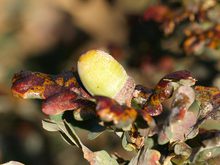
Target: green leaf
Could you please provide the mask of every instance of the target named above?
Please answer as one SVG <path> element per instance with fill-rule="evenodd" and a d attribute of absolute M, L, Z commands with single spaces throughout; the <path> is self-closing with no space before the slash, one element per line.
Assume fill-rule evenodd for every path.
<path fill-rule="evenodd" d="M 208 119 L 203 122 L 205 123 L 202 123 L 200 127 L 201 129 L 210 130 L 219 130 L 220 132 L 220 124 L 219 120 Z"/>
<path fill-rule="evenodd" d="M 216 147 L 205 149 L 197 153 L 194 159 L 194 162 L 197 163 L 203 162 L 213 159 L 217 157 L 220 157 L 220 146 Z"/>
<path fill-rule="evenodd" d="M 55 131 L 59 131 L 59 128 L 56 123 L 48 119 L 44 119 L 43 121 L 42 119 L 42 125 L 45 130 L 53 132 Z"/>
<path fill-rule="evenodd" d="M 152 138 L 146 137 L 144 142 L 144 146 L 150 149 L 154 146 L 154 140 Z"/>
<path fill-rule="evenodd" d="M 102 150 L 101 151 L 95 152 L 94 151 L 95 157 L 95 161 L 94 165 L 118 165 L 117 161 L 109 155 L 106 151 Z"/>
<path fill-rule="evenodd" d="M 73 128 L 69 123 L 64 120 L 62 121 L 52 121 L 48 119 L 42 121 L 43 127 L 45 129 L 49 131 L 57 131 L 60 133 L 62 137 L 68 144 L 77 146 L 78 148 L 82 149 L 83 155 L 84 153 L 84 158 L 92 165 L 98 165 L 102 164 L 109 165 L 118 165 L 117 161 L 113 158 L 105 151 L 101 151 L 93 152 L 89 149 L 83 144 Z"/>
<path fill-rule="evenodd" d="M 76 146 L 80 147 L 81 149 L 82 147 L 82 143 L 79 138 L 78 136 L 71 125 L 65 121 L 63 122 L 64 124 L 65 129 L 63 129 L 63 131 L 70 139 L 70 141 L 71 139 L 73 143 L 74 142 Z M 63 128 L 62 124 L 61 127 L 62 128 Z"/>
<path fill-rule="evenodd" d="M 80 148 L 82 147 L 81 144 L 82 144 L 80 140 L 79 139 L 79 138 L 71 126 L 65 121 L 58 121 L 44 120 L 42 121 L 43 127 L 44 129 L 48 131 L 59 131 L 61 135 L 65 140 L 67 142 L 72 145 L 74 144 L 75 145 Z"/>

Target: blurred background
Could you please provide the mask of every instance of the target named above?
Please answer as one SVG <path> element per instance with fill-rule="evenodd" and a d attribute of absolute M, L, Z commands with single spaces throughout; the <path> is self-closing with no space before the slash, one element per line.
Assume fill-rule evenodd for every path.
<path fill-rule="evenodd" d="M 138 84 L 142 84 L 148 87 L 153 87 L 164 75 L 173 71 L 185 69 L 191 71 L 200 85 L 220 87 L 220 2 L 216 0 L 122 0 L 40 0 L 33 1 L 26 0 L 0 0 L 0 7 L 0 164 L 12 160 L 16 160 L 26 164 L 37 165 L 49 164 L 54 165 L 87 164 L 79 150 L 66 144 L 57 133 L 47 133 L 41 126 L 41 120 L 46 117 L 41 112 L 40 102 L 35 100 L 24 100 L 12 97 L 10 90 L 12 75 L 21 70 L 39 71 L 50 74 L 56 74 L 76 67 L 76 61 L 81 54 L 90 49 L 102 49 L 107 51 L 119 61 L 126 69 L 129 75 L 133 77 Z M 111 153 L 115 151 L 129 158 L 129 153 L 122 152 L 120 141 L 117 137 L 107 133 L 99 137 L 95 142 L 84 139 L 84 143 L 94 151 L 104 149 Z M 84 137 L 84 133 L 79 131 L 80 136 Z"/>

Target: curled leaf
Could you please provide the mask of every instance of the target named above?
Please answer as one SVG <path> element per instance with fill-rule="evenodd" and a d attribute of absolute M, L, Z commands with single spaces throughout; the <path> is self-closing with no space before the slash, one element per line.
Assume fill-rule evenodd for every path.
<path fill-rule="evenodd" d="M 42 103 L 42 110 L 45 114 L 52 115 L 58 114 L 64 112 L 62 111 L 71 110 L 78 108 L 80 105 L 73 101 L 77 99 L 78 95 L 76 93 L 69 91 L 63 91 L 63 92 L 56 94 L 50 97 Z"/>
<path fill-rule="evenodd" d="M 149 100 L 145 103 L 144 108 L 144 110 L 152 116 L 156 116 L 160 114 L 163 110 L 162 102 L 163 102 L 171 97 L 173 93 L 174 87 L 175 87 L 173 83 L 175 82 L 176 83 L 179 85 L 183 85 L 190 86 L 194 85 L 196 80 L 193 77 L 189 71 L 184 70 L 182 71 L 177 71 L 169 74 L 163 77 L 156 86 L 153 93 L 149 98 Z"/>
<path fill-rule="evenodd" d="M 71 71 L 64 72 L 60 74 L 56 75 L 51 75 L 38 72 L 22 71 L 20 72 L 15 74 L 12 80 L 13 83 L 11 88 L 12 90 L 13 95 L 16 96 L 20 97 L 24 99 L 35 98 L 42 99 L 46 99 L 51 96 L 55 94 L 59 93 L 65 90 L 69 90 L 74 92 L 86 98 L 90 97 L 88 93 L 83 90 L 79 85 L 77 81 L 75 73 Z"/>
<path fill-rule="evenodd" d="M 82 97 L 87 99 L 91 98 L 88 93 L 83 90 L 79 85 L 76 78 L 75 73 L 71 71 L 65 72 L 58 75 L 51 75 L 38 72 L 22 71 L 15 74 L 12 81 L 13 81 L 12 87 L 11 87 L 13 95 L 26 99 L 32 98 L 45 99 L 42 106 L 42 111 L 46 114 L 50 115 L 54 115 L 62 113 L 63 111 L 76 109 L 80 106 L 78 102 L 74 102 L 77 98 Z"/>
<path fill-rule="evenodd" d="M 25 71 L 21 71 L 21 72 L 15 74 L 12 81 L 13 81 L 12 87 L 11 87 L 13 95 L 26 99 L 29 98 L 35 98 L 44 99 L 52 95 L 61 91 L 62 89 L 62 87 L 55 83 L 52 79 L 52 77 L 47 74 L 36 72 Z"/>
<path fill-rule="evenodd" d="M 122 106 L 114 100 L 110 98 L 103 96 L 96 96 L 95 98 L 97 102 L 97 106 L 96 107 L 97 113 L 101 120 L 105 121 L 106 122 L 112 122 L 119 128 L 124 128 L 128 126 L 134 122 L 137 116 L 137 113 L 135 109 L 125 106 L 122 105 Z"/>
<path fill-rule="evenodd" d="M 192 76 L 191 72 L 190 72 L 186 70 L 182 70 L 174 72 L 173 72 L 167 75 L 161 79 L 159 83 L 164 81 L 177 82 L 183 85 L 187 85 L 188 84 L 190 86 L 194 85 L 196 81 L 194 77 Z"/>
<path fill-rule="evenodd" d="M 149 101 L 147 101 L 144 107 L 144 111 L 145 111 L 151 115 L 151 116 L 155 116 L 160 114 L 163 110 L 162 103 L 165 99 L 167 99 L 171 96 L 173 89 L 172 85 L 171 85 L 170 81 L 169 81 L 162 79 L 157 85 L 152 95 L 150 96 Z"/>
<path fill-rule="evenodd" d="M 31 98 L 45 99 L 55 94 L 68 89 L 77 93 L 80 93 L 79 86 L 75 77 L 74 73 L 70 71 L 69 72 L 65 72 L 56 76 L 51 75 L 38 72 L 22 71 L 20 72 L 15 74 L 12 81 L 13 83 L 11 88 L 12 90 L 13 95 L 26 99 Z"/>

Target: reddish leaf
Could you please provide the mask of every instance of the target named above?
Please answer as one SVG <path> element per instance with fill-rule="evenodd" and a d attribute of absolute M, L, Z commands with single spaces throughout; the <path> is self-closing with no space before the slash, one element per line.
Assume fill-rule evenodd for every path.
<path fill-rule="evenodd" d="M 58 114 L 64 111 L 68 110 L 72 110 L 78 108 L 80 105 L 77 103 L 73 101 L 76 100 L 78 96 L 76 93 L 67 90 L 60 93 L 54 95 L 45 100 L 42 104 L 42 110 L 45 114 L 52 115 Z"/>
<path fill-rule="evenodd" d="M 122 106 L 119 104 L 114 100 L 110 98 L 102 96 L 96 96 L 97 104 L 96 108 L 97 112 L 97 113 L 101 119 L 102 120 L 106 122 L 113 122 L 118 128 L 122 128 L 128 126 L 135 121 L 136 117 L 137 117 L 137 113 L 135 109 L 126 106 Z"/>
<path fill-rule="evenodd" d="M 11 88 L 14 95 L 25 99 L 32 98 L 46 99 L 47 98 L 53 95 L 61 92 L 68 89 L 69 90 L 81 95 L 86 98 L 90 98 L 90 95 L 81 88 L 78 83 L 75 77 L 75 75 L 73 71 L 64 72 L 56 76 L 54 76 L 38 72 L 22 71 L 14 75 L 13 79 L 13 83 Z"/>
<path fill-rule="evenodd" d="M 70 89 L 73 88 L 79 87 L 79 85 L 76 79 L 76 77 L 74 73 L 75 72 L 69 71 L 65 71 L 67 72 L 64 72 L 55 76 L 53 76 L 53 80 L 58 84 L 61 86 L 65 87 Z"/>
<path fill-rule="evenodd" d="M 66 89 L 70 89 L 69 90 L 74 92 L 82 96 L 83 97 L 88 99 L 91 98 L 90 94 L 89 94 L 81 87 L 80 86 L 78 82 L 76 77 L 77 77 L 75 72 L 69 71 L 65 71 L 67 72 L 64 72 L 55 76 L 53 76 L 53 81 L 55 81 L 57 85 L 58 84 Z"/>
<path fill-rule="evenodd" d="M 18 73 L 13 77 L 13 83 L 11 88 L 14 95 L 25 99 L 28 98 L 37 98 L 44 99 L 52 95 L 61 91 L 63 89 L 59 85 L 52 81 L 52 79 L 49 75 L 37 72 L 22 71 Z"/>
<path fill-rule="evenodd" d="M 190 72 L 186 70 L 182 70 L 174 72 L 173 72 L 163 77 L 160 81 L 160 82 L 162 81 L 166 81 L 177 82 L 183 80 L 189 80 L 194 86 L 194 84 L 196 81 L 193 77 L 191 73 L 192 72 Z"/>
<path fill-rule="evenodd" d="M 171 97 L 173 92 L 173 87 L 174 89 L 172 82 L 177 82 L 175 83 L 190 85 L 188 86 L 194 85 L 196 80 L 192 77 L 191 73 L 188 71 L 182 70 L 184 71 L 177 71 L 169 74 L 162 78 L 156 86 L 153 93 L 149 98 L 149 99 L 144 106 L 144 110 L 152 116 L 154 116 L 158 115 L 163 111 L 162 102 Z"/>

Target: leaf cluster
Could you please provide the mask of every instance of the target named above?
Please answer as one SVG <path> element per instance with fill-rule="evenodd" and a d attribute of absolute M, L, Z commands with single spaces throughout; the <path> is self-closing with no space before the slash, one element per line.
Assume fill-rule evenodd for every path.
<path fill-rule="evenodd" d="M 58 131 L 66 142 L 81 149 L 85 158 L 92 164 L 128 164 L 132 165 L 141 164 L 203 164 L 206 162 L 215 162 L 220 157 L 219 138 L 219 127 L 211 128 L 207 127 L 206 122 L 213 122 L 219 125 L 220 89 L 213 87 L 195 86 L 196 80 L 189 71 L 184 70 L 171 73 L 165 76 L 157 83 L 152 90 L 141 85 L 136 85 L 131 101 L 121 105 L 114 99 L 104 96 L 91 96 L 84 88 L 74 72 L 65 72 L 56 76 L 35 72 L 31 72 L 23 71 L 16 74 L 13 79 L 12 91 L 14 95 L 25 99 L 34 98 L 43 99 L 42 110 L 45 114 L 49 115 L 50 119 L 43 120 L 43 127 L 49 131 Z M 117 154 L 110 155 L 105 151 L 101 151 L 93 152 L 84 145 L 74 130 L 77 126 L 89 131 L 88 138 L 94 139 L 106 131 L 110 131 L 114 133 L 121 139 L 123 148 L 128 151 L 136 151 L 137 155 L 130 160 L 125 160 Z"/>

